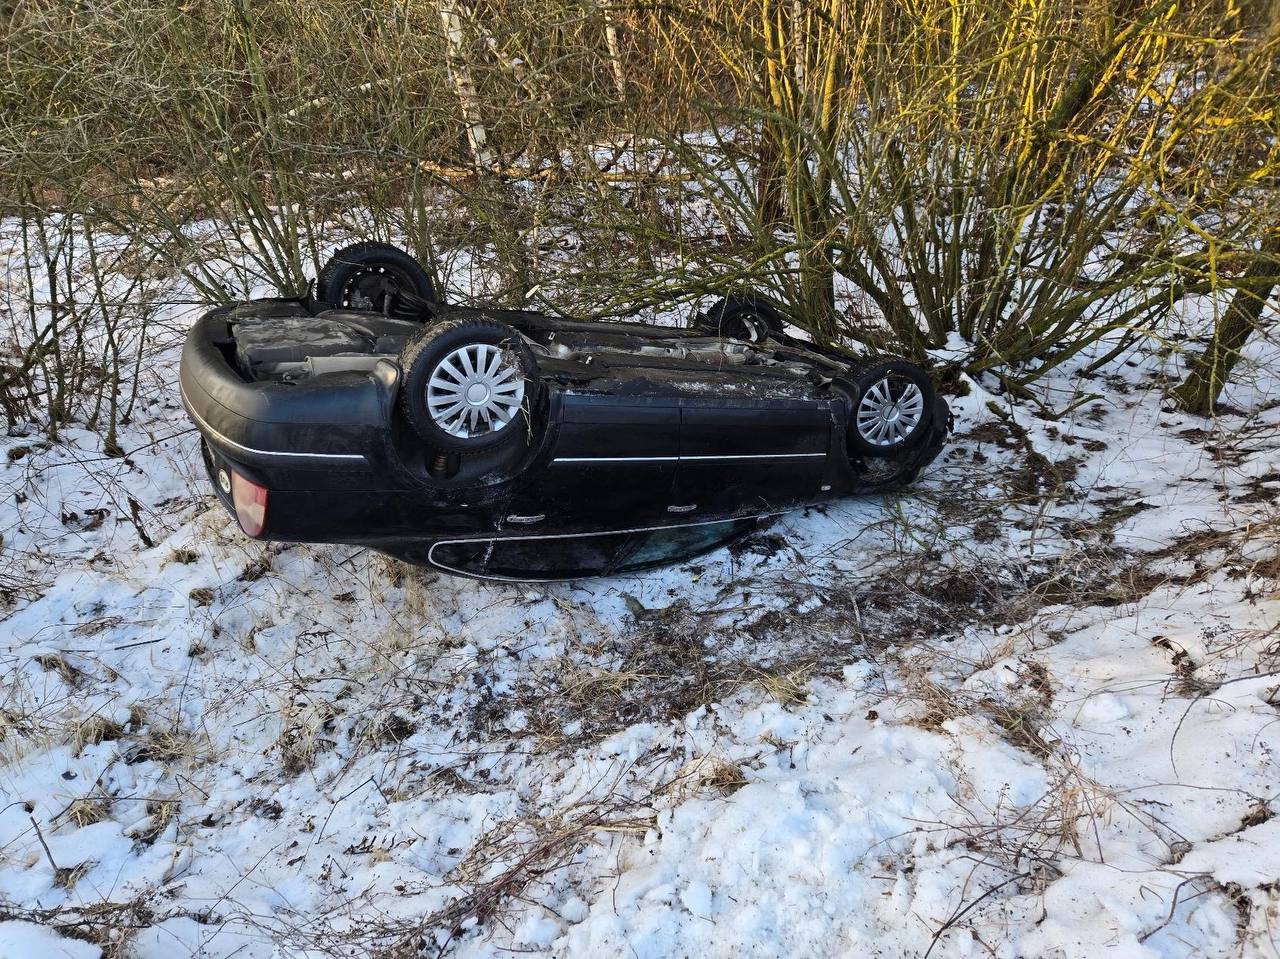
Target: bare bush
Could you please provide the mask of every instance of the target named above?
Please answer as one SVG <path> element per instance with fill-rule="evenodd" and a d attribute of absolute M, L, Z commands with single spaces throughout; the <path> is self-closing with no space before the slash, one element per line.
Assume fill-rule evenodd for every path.
<path fill-rule="evenodd" d="M 910 8 L 868 0 L 811 6 L 747 5 L 725 23 L 725 43 L 713 49 L 726 66 L 741 65 L 733 102 L 700 100 L 712 142 L 667 139 L 725 222 L 734 251 L 707 264 L 733 271 L 722 259 L 753 266 L 745 281 L 768 275 L 773 291 L 819 334 L 901 344 L 913 352 L 947 345 L 955 335 L 968 345 L 970 371 L 999 368 L 1026 382 L 1104 336 L 1136 332 L 1187 292 L 1230 287 L 1252 259 L 1279 159 L 1273 137 L 1277 36 L 1209 4 L 1180 7 L 1165 0 L 1119 9 L 1110 3 L 928 3 Z M 834 310 L 837 275 L 857 293 L 843 314 Z M 699 88 L 698 61 L 684 56 L 686 90 Z"/>
<path fill-rule="evenodd" d="M 131 237 L 107 231 L 87 217 L 47 210 L 29 203 L 11 229 L 17 234 L 8 268 L 9 281 L 0 291 L 9 320 L 0 355 L 0 406 L 11 427 L 38 418 L 47 428 L 51 439 L 57 439 L 59 429 L 75 420 L 100 433 L 107 455 L 122 455 L 116 428 L 130 419 L 137 399 L 137 371 L 147 348 L 150 323 L 157 305 L 155 257 Z"/>
<path fill-rule="evenodd" d="M 1275 4 L 987 0 L 900 5 L 878 0 L 730 4 L 609 10 L 575 0 L 408 5 L 203 0 L 174 9 L 114 0 L 69 14 L 59 0 L 23 0 L 14 7 L 0 82 L 0 181 L 36 227 L 58 210 L 62 230 L 96 235 L 106 224 L 162 267 L 183 270 L 206 300 L 272 289 L 300 290 L 336 240 L 367 235 L 406 242 L 429 265 L 466 261 L 484 294 L 518 304 L 635 313 L 662 301 L 744 289 L 768 292 L 816 336 L 914 352 L 961 344 L 970 371 L 995 370 L 1014 390 L 1101 340 L 1120 351 L 1186 294 L 1251 288 L 1278 165 L 1274 104 L 1279 85 Z M 120 416 L 114 369 L 95 379 L 76 333 L 87 309 L 106 317 L 110 303 L 66 300 L 65 269 L 58 268 L 6 347 L 4 408 L 11 421 L 28 416 L 37 395 L 51 420 Z M 69 247 L 56 235 L 34 261 L 55 270 Z M 114 303 L 139 302 L 137 290 L 115 293 Z M 96 345 L 114 363 L 122 343 Z"/>

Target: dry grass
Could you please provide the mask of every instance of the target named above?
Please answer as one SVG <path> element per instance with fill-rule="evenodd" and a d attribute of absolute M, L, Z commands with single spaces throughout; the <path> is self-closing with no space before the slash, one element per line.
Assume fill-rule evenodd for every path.
<path fill-rule="evenodd" d="M 178 814 L 180 807 L 180 802 L 176 800 L 164 799 L 148 799 L 145 804 L 145 810 L 151 817 L 146 823 L 134 833 L 134 838 L 145 845 L 149 845 L 155 842 L 165 831 Z"/>
<path fill-rule="evenodd" d="M 683 766 L 669 782 L 664 785 L 662 792 L 672 803 L 679 803 L 700 795 L 728 796 L 737 791 L 749 781 L 742 766 L 738 763 L 711 755 L 704 755 L 692 760 Z"/>
<path fill-rule="evenodd" d="M 752 668 L 748 671 L 754 672 L 755 676 L 752 682 L 761 689 L 773 700 L 784 705 L 797 706 L 804 703 L 808 699 L 807 683 L 815 667 L 811 665 L 806 667 L 792 668 L 784 672 L 772 672 Z"/>
<path fill-rule="evenodd" d="M 54 886 L 70 891 L 74 889 L 78 883 L 88 872 L 92 867 L 92 861 L 87 861 L 72 867 L 60 867 L 55 871 Z"/>
<path fill-rule="evenodd" d="M 153 721 L 135 746 L 131 757 L 136 761 L 144 759 L 170 766 L 194 767 L 200 763 L 207 753 L 208 747 L 207 737 L 202 733 L 177 726 L 161 725 Z"/>
<path fill-rule="evenodd" d="M 64 937 L 96 945 L 102 950 L 102 959 L 126 959 L 130 954 L 130 943 L 138 930 L 163 921 L 167 918 L 186 918 L 201 922 L 208 920 L 209 912 L 166 908 L 150 902 L 146 897 L 138 897 L 126 902 L 105 900 L 55 907 L 26 909 L 6 907 L 5 918 L 29 922 L 47 927 Z M 72 886 L 82 875 L 73 876 L 69 872 L 66 881 Z"/>
<path fill-rule="evenodd" d="M 47 671 L 56 672 L 65 684 L 73 689 L 81 685 L 84 674 L 64 657 L 56 654 L 42 654 L 35 657 L 35 661 Z"/>
<path fill-rule="evenodd" d="M 474 923 L 487 923 L 507 904 L 528 899 L 527 890 L 536 883 L 553 880 L 556 873 L 568 866 L 587 844 L 610 842 L 614 837 L 640 835 L 653 827 L 655 819 L 652 807 L 656 797 L 670 790 L 670 782 L 658 781 L 652 791 L 635 796 L 611 795 L 535 817 L 514 819 L 503 822 L 480 839 L 448 878 L 466 889 L 446 907 L 424 917 L 399 934 L 391 946 L 376 954 L 384 958 L 418 956 L 427 951 L 444 956 L 455 938 Z"/>
<path fill-rule="evenodd" d="M 65 813 L 66 818 L 78 828 L 104 821 L 110 817 L 111 802 L 107 799 L 100 797 L 85 797 L 74 801 Z"/>
<path fill-rule="evenodd" d="M 125 734 L 124 727 L 113 721 L 102 716 L 95 715 L 78 724 L 74 730 L 72 738 L 73 749 L 77 755 L 81 752 L 86 745 L 95 745 L 105 742 L 120 740 Z"/>
<path fill-rule="evenodd" d="M 21 739 L 27 737 L 32 731 L 32 725 L 20 714 L 11 712 L 7 710 L 0 710 L 0 744 L 8 743 L 11 739 Z"/>
<path fill-rule="evenodd" d="M 334 747 L 335 721 L 339 714 L 338 707 L 326 701 L 315 702 L 310 696 L 286 699 L 280 709 L 281 732 L 276 744 L 281 758 L 281 769 L 287 777 L 296 776 L 313 767 L 318 755 Z"/>

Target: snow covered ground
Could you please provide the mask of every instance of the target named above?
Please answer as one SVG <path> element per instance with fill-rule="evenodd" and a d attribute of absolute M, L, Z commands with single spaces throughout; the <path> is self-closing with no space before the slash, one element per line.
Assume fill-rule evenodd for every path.
<path fill-rule="evenodd" d="M 173 304 L 160 315 L 155 352 L 141 370 L 139 415 L 119 435 L 124 458 L 107 456 L 98 434 L 71 429 L 53 446 L 32 429 L 0 439 L 0 530 L 9 595 L 0 618 L 0 959 L 496 955 L 615 956 L 1280 956 L 1280 512 L 1280 355 L 1259 346 L 1216 424 L 1170 411 L 1161 394 L 1173 362 L 1153 355 L 1122 359 L 1087 379 L 1067 368 L 1042 386 L 1053 405 L 1098 393 L 1059 421 L 967 381 L 952 447 L 909 494 L 794 513 L 735 547 L 653 574 L 546 587 L 453 580 L 352 548 L 250 543 L 209 496 L 175 384 L 178 342 L 199 308 Z"/>

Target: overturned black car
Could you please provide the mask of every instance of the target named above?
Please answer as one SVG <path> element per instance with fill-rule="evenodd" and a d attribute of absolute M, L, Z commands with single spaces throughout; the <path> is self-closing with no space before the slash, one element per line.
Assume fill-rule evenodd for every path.
<path fill-rule="evenodd" d="M 696 555 L 750 530 L 760 519 L 831 498 L 901 486 L 937 455 L 950 428 L 950 412 L 921 367 L 898 359 L 862 359 L 788 336 L 779 315 L 763 300 L 723 299 L 684 330 L 621 322 L 579 322 L 532 312 L 457 307 L 437 302 L 425 273 L 407 253 L 370 242 L 343 250 L 321 274 L 315 295 L 257 300 L 214 309 L 191 327 L 181 359 L 181 392 L 187 410 L 202 435 L 202 453 L 216 492 L 248 536 L 261 539 L 365 545 L 402 559 L 465 575 L 511 579 L 556 579 L 634 571 Z"/>

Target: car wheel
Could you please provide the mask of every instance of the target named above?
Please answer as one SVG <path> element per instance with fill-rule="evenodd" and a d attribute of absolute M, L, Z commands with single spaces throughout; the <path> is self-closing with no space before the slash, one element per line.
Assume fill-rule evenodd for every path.
<path fill-rule="evenodd" d="M 317 280 L 317 298 L 341 308 L 386 313 L 398 295 L 409 294 L 428 301 L 435 300 L 434 287 L 427 273 L 420 263 L 405 251 L 385 243 L 369 241 L 355 244 L 338 251 L 323 268 Z"/>
<path fill-rule="evenodd" d="M 444 321 L 424 329 L 405 349 L 400 358 L 405 377 L 399 395 L 401 411 L 414 431 L 434 449 L 468 453 L 491 448 L 527 434 L 531 412 L 537 409 L 541 383 L 533 356 L 521 336 L 509 326 L 488 320 Z"/>
<path fill-rule="evenodd" d="M 848 440 L 851 449 L 863 456 L 891 458 L 913 448 L 928 435 L 936 406 L 936 392 L 925 370 L 915 364 L 901 360 L 886 360 L 873 363 L 861 370 L 847 383 L 851 397 L 851 413 Z"/>
<path fill-rule="evenodd" d="M 762 342 L 770 336 L 783 333 L 783 320 L 781 314 L 766 299 L 750 296 L 734 296 L 717 300 L 701 318 L 698 324 L 714 335 L 729 337 L 755 343 Z"/>

